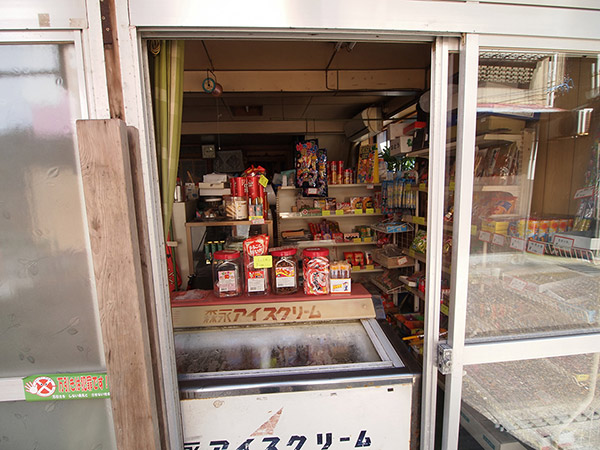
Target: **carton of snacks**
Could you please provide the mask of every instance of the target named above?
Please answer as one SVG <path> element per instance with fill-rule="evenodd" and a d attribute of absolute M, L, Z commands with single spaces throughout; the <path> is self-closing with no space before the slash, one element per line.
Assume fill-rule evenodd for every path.
<path fill-rule="evenodd" d="M 334 294 L 337 293 L 351 293 L 351 265 L 346 261 L 337 261 L 330 264 L 330 293 Z"/>

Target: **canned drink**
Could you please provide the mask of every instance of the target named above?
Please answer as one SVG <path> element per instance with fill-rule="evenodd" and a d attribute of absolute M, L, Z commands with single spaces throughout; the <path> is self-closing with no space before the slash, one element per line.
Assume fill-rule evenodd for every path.
<path fill-rule="evenodd" d="M 342 161 L 337 161 L 337 177 L 339 181 L 340 185 L 341 184 L 343 179 L 344 173 L 344 162 Z"/>
<path fill-rule="evenodd" d="M 258 182 L 259 178 L 260 177 L 256 176 L 245 177 L 246 183 L 246 189 L 248 198 L 254 199 L 260 197 L 260 185 Z"/>
<path fill-rule="evenodd" d="M 330 183 L 333 184 L 338 184 L 338 179 L 337 174 L 335 161 L 331 161 L 329 164 L 329 175 Z"/>
<path fill-rule="evenodd" d="M 353 176 L 352 169 L 346 169 L 344 172 L 344 184 L 352 184 L 352 180 Z"/>

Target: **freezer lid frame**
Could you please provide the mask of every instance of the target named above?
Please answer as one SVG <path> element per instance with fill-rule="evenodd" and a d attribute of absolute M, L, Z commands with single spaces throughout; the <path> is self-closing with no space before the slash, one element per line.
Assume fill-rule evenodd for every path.
<path fill-rule="evenodd" d="M 369 371 L 385 369 L 402 369 L 406 367 L 376 319 L 360 319 L 359 321 L 380 359 L 379 361 L 324 365 L 285 367 L 262 369 L 254 369 L 178 374 L 179 381 L 199 381 L 213 379 L 245 379 L 276 376 L 281 377 L 303 374 L 329 374 L 338 372 Z"/>

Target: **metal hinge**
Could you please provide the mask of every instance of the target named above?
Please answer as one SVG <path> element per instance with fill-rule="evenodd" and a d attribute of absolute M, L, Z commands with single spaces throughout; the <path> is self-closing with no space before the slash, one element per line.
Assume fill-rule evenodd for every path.
<path fill-rule="evenodd" d="M 438 369 L 443 375 L 447 375 L 451 372 L 452 364 L 452 347 L 445 342 L 438 344 Z"/>

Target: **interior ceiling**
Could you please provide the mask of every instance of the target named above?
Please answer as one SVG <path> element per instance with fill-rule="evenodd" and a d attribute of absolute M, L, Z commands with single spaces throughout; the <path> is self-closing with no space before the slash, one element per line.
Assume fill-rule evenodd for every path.
<path fill-rule="evenodd" d="M 350 119 L 369 106 L 380 106 L 387 117 L 415 102 L 427 87 L 430 62 L 430 43 L 414 43 L 340 42 L 217 40 L 192 40 L 186 42 L 185 53 L 184 101 L 183 109 L 183 134 L 202 134 L 211 129 L 215 132 L 233 133 L 237 122 L 252 121 L 269 121 L 273 126 L 277 123 L 297 121 L 317 122 L 322 121 L 340 121 Z M 209 75 L 223 85 L 223 94 L 218 98 L 202 91 L 202 81 Z"/>

